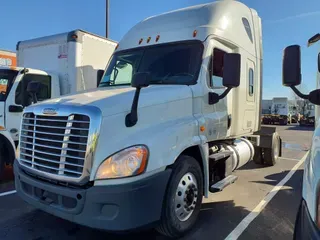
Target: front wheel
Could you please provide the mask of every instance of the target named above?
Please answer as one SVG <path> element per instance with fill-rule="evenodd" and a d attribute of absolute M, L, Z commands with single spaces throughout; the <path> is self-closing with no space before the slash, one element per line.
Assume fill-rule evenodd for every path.
<path fill-rule="evenodd" d="M 4 154 L 3 156 L 2 151 L 3 149 L 1 145 L 0 150 L 0 180 L 4 178 L 4 174 L 6 166 L 5 161 Z"/>
<path fill-rule="evenodd" d="M 173 167 L 173 170 L 169 181 L 163 206 L 162 214 L 159 227 L 157 229 L 160 233 L 169 237 L 174 238 L 181 237 L 193 227 L 197 219 L 201 206 L 203 194 L 203 177 L 201 168 L 197 160 L 190 156 L 182 155 L 177 160 Z"/>

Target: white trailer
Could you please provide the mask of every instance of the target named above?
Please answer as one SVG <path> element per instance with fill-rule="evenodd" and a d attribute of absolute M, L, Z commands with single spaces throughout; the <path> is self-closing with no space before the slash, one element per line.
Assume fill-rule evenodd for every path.
<path fill-rule="evenodd" d="M 284 97 L 277 97 L 272 99 L 272 105 L 271 110 L 272 114 L 282 115 L 284 116 L 288 116 L 289 112 L 288 98 Z"/>
<path fill-rule="evenodd" d="M 7 67 L 0 68 L 0 86 L 2 90 L 0 96 L 0 177 L 5 164 L 11 164 L 15 157 L 15 147 L 18 143 L 19 137 L 19 132 L 23 109 L 32 103 L 32 99 L 27 92 L 27 86 L 29 82 L 34 81 L 41 83 L 41 89 L 37 96 L 39 101 L 56 98 L 60 96 L 77 92 L 96 88 L 103 71 L 116 47 L 117 43 L 108 39 L 80 30 L 74 30 L 74 31 L 23 41 L 17 43 L 17 57 L 18 67 Z"/>
<path fill-rule="evenodd" d="M 237 1 L 227 0 L 185 8 L 145 19 L 132 28 L 120 42 L 107 67 L 98 89 L 70 95 L 31 106 L 25 109 L 21 127 L 19 154 L 14 166 L 16 190 L 23 199 L 34 206 L 59 217 L 90 227 L 116 231 L 134 229 L 155 223 L 161 233 L 171 237 L 178 237 L 189 231 L 195 223 L 199 214 L 203 196 L 222 190 L 238 178 L 231 173 L 253 159 L 260 164 L 275 165 L 281 153 L 281 140 L 274 128 L 261 128 L 262 66 L 262 37 L 261 20 L 256 11 Z"/>

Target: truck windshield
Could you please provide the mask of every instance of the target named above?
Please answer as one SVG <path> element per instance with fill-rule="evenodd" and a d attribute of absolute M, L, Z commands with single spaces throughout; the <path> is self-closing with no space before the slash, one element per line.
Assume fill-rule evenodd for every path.
<path fill-rule="evenodd" d="M 155 46 L 118 52 L 114 54 L 106 70 L 105 74 L 100 83 L 99 87 L 103 87 L 121 85 L 131 85 L 132 76 L 137 72 L 149 72 L 151 75 L 151 84 L 176 84 L 187 85 L 194 84 L 198 75 L 200 68 L 203 47 L 201 42 L 186 42 L 188 43 L 168 44 Z"/>
<path fill-rule="evenodd" d="M 12 85 L 18 73 L 18 71 L 9 69 L 0 69 L 0 101 L 5 101 L 10 91 Z"/>

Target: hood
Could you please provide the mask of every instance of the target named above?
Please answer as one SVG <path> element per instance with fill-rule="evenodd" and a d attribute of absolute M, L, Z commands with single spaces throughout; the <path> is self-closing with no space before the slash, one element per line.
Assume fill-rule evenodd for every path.
<path fill-rule="evenodd" d="M 42 103 L 36 104 L 38 106 L 47 104 L 70 105 L 74 105 L 78 106 L 87 105 L 98 107 L 101 111 L 103 116 L 108 116 L 124 112 L 128 112 L 131 110 L 135 89 L 130 86 L 121 86 L 116 87 L 110 87 L 100 88 L 90 91 L 80 92 L 76 94 L 62 96 L 64 97 L 49 100 Z M 138 108 L 142 108 L 146 107 L 170 102 L 192 97 L 192 91 L 189 86 L 181 85 L 152 85 L 148 87 L 141 89 L 140 94 Z"/>

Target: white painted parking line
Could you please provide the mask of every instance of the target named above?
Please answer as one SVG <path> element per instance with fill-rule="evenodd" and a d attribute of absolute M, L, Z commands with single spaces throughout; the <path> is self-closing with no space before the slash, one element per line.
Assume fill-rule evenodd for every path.
<path fill-rule="evenodd" d="M 13 190 L 11 191 L 0 193 L 0 197 L 10 195 L 16 193 L 16 190 Z"/>
<path fill-rule="evenodd" d="M 271 190 L 259 204 L 244 218 L 238 225 L 225 239 L 226 240 L 234 240 L 239 238 L 240 236 L 249 225 L 260 213 L 266 206 L 271 200 L 293 175 L 298 168 L 302 165 L 307 157 L 309 152 L 307 152 L 304 156 L 291 170 L 275 187 Z"/>
<path fill-rule="evenodd" d="M 285 160 L 296 161 L 300 161 L 304 158 L 300 159 L 290 158 L 280 157 L 281 160 Z"/>

